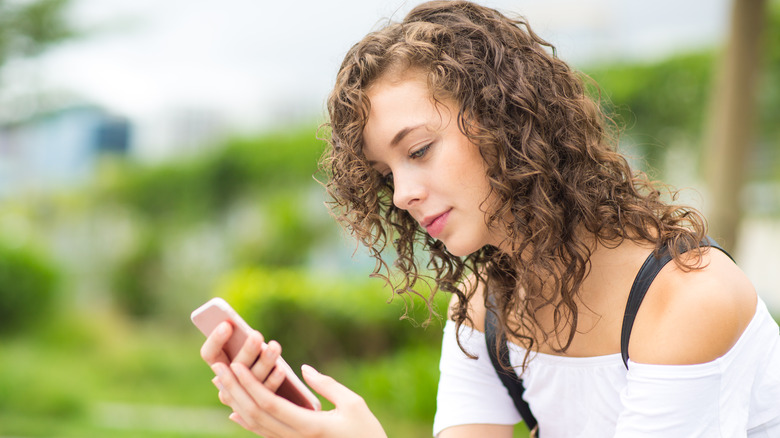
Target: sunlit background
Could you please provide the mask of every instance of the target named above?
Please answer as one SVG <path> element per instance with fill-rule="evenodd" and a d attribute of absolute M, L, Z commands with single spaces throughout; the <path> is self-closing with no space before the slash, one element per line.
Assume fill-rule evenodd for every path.
<path fill-rule="evenodd" d="M 218 403 L 208 367 L 199 360 L 200 335 L 189 322 L 189 312 L 211 296 L 225 296 L 251 324 L 282 343 L 294 369 L 305 362 L 335 376 L 364 396 L 393 436 L 429 436 L 435 404 L 440 317 L 424 328 L 419 325 L 428 315 L 422 301 L 409 299 L 412 320 L 399 320 L 405 304 L 367 275 L 374 265 L 335 224 L 326 209 L 324 192 L 313 178 L 324 143 L 317 139 L 317 127 L 326 121 L 324 103 L 344 53 L 363 35 L 390 19 L 399 19 L 418 2 L 351 0 L 284 2 L 257 0 L 0 0 L 0 436 L 29 437 L 174 437 L 249 436 L 227 420 L 228 411 Z M 731 163 L 746 173 L 735 180 L 728 172 L 714 175 L 707 162 L 714 153 L 723 89 L 718 80 L 727 69 L 733 5 L 729 0 L 630 2 L 615 0 L 501 0 L 482 3 L 528 19 L 536 32 L 556 46 L 558 56 L 599 82 L 604 103 L 623 127 L 620 146 L 636 166 L 683 190 L 679 200 L 709 213 L 725 202 L 738 218 L 733 227 L 712 224 L 776 315 L 780 313 L 780 90 L 780 1 L 747 1 L 762 10 L 761 60 L 749 77 L 755 91 L 742 158 Z M 734 200 L 722 199 L 717 175 L 736 191 Z"/>

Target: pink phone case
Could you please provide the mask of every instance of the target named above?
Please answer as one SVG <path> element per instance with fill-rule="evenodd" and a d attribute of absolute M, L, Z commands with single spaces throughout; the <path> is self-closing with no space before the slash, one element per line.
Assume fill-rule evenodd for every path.
<path fill-rule="evenodd" d="M 234 327 L 233 334 L 224 347 L 227 356 L 232 360 L 240 350 L 252 329 L 223 298 L 213 298 L 191 313 L 192 322 L 208 337 L 220 322 L 227 321 L 231 322 Z M 276 362 L 276 367 L 284 370 L 286 377 L 276 393 L 294 403 L 302 407 L 314 410 L 321 410 L 321 403 L 296 375 L 291 368 L 280 356 Z"/>

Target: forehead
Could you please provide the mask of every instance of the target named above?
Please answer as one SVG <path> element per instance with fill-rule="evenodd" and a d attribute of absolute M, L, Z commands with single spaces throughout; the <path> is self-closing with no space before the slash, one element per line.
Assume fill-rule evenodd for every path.
<path fill-rule="evenodd" d="M 422 109 L 426 109 L 434 104 L 432 94 L 429 89 L 425 77 L 421 74 L 406 74 L 402 76 L 395 75 L 379 79 L 366 92 L 370 105 L 369 115 L 367 125 L 374 125 L 389 118 L 398 119 L 404 119 L 403 115 L 413 116 Z"/>

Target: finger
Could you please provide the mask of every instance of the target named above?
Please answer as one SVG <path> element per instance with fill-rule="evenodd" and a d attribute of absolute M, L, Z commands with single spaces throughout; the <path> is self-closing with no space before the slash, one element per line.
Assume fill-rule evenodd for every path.
<path fill-rule="evenodd" d="M 235 412 L 234 412 L 229 415 L 229 419 L 240 425 L 242 427 L 248 430 L 251 430 L 250 426 L 243 419 L 240 415 Z"/>
<path fill-rule="evenodd" d="M 268 379 L 274 369 L 277 359 L 281 353 L 281 347 L 275 340 L 266 345 L 258 361 L 253 365 L 246 365 L 251 368 L 252 372 L 259 381 L 264 382 Z M 276 388 L 268 388 L 275 392 Z"/>
<path fill-rule="evenodd" d="M 223 388 L 223 386 L 220 381 L 218 376 L 216 376 L 212 379 L 212 383 L 214 384 L 217 389 L 221 391 Z"/>
<path fill-rule="evenodd" d="M 301 369 L 305 381 L 311 388 L 333 403 L 336 407 L 348 405 L 353 405 L 359 403 L 363 404 L 365 403 L 361 397 L 331 377 L 321 374 L 312 367 L 308 365 L 303 365 Z"/>
<path fill-rule="evenodd" d="M 350 423 L 353 431 L 361 430 L 361 436 L 387 437 L 379 421 L 371 412 L 362 397 L 352 391 L 332 378 L 321 374 L 309 365 L 303 365 L 302 370 L 304 378 L 311 387 L 333 403 L 340 415 Z M 313 415 L 313 420 L 318 412 L 310 411 Z M 353 436 L 354 432 L 341 434 Z"/>
<path fill-rule="evenodd" d="M 299 406 L 282 397 L 278 396 L 263 384 L 256 379 L 247 368 L 240 364 L 232 363 L 231 368 L 238 380 L 243 386 L 259 408 L 273 418 L 284 427 L 289 435 L 294 429 L 289 425 L 296 425 L 299 427 L 312 423 L 316 418 L 311 415 L 319 413 Z M 247 419 L 242 412 L 239 412 L 245 420 Z"/>
<path fill-rule="evenodd" d="M 264 384 L 266 388 L 275 393 L 276 393 L 284 381 L 286 377 L 284 370 L 280 367 L 273 368 L 273 370 L 265 381 Z"/>
<path fill-rule="evenodd" d="M 221 403 L 228 407 L 232 408 L 232 404 L 234 400 L 231 396 L 229 392 L 223 389 L 218 392 L 218 398 Z"/>
<path fill-rule="evenodd" d="M 261 435 L 282 436 L 293 436 L 289 426 L 276 418 L 273 411 L 273 406 L 269 409 L 268 405 L 258 405 L 254 397 L 247 392 L 247 385 L 243 382 L 251 382 L 254 386 L 254 390 L 258 388 L 273 397 L 286 402 L 272 393 L 259 382 L 243 364 L 236 362 L 229 367 L 219 363 L 214 366 L 215 370 L 223 387 L 220 393 L 220 401 L 233 409 L 241 418 L 244 423 L 242 426 Z M 239 382 L 232 370 L 237 369 L 243 374 L 244 380 Z"/>
<path fill-rule="evenodd" d="M 262 335 L 256 331 L 251 331 L 247 337 L 243 345 L 233 360 L 234 361 L 242 363 L 248 367 L 252 366 L 258 358 L 264 348 L 264 340 Z"/>
<path fill-rule="evenodd" d="M 221 386 L 220 391 L 220 401 L 231 407 L 235 410 L 237 406 L 241 405 L 250 406 L 255 404 L 252 399 L 238 382 L 228 366 L 222 363 L 215 363 L 212 367 L 218 381 Z"/>
<path fill-rule="evenodd" d="M 223 349 L 225 344 L 231 336 L 233 328 L 228 322 L 222 322 L 217 326 L 207 338 L 201 348 L 200 352 L 201 356 L 210 366 L 218 362 L 227 364 L 229 361 Z"/>

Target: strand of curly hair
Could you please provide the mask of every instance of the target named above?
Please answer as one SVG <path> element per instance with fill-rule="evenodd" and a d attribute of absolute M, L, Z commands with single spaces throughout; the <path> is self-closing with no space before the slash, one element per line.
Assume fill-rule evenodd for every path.
<path fill-rule="evenodd" d="M 399 293 L 414 292 L 422 279 L 430 278 L 418 267 L 415 251 L 426 250 L 430 256 L 426 266 L 440 290 L 455 294 L 459 300 L 451 316 L 457 326 L 470 321 L 468 306 L 478 283 L 486 284 L 485 307 L 498 315 L 500 330 L 528 350 L 522 366 L 526 365 L 529 353 L 552 336 L 562 340 L 556 350 L 565 353 L 576 333 L 578 310 L 575 298 L 589 271 L 591 248 L 583 236 L 583 230 L 605 245 L 616 245 L 625 239 L 655 243 L 656 251 L 668 243 L 675 261 L 685 269 L 695 269 L 695 263 L 684 265 L 679 254 L 697 247 L 706 234 L 706 224 L 697 210 L 668 204 L 662 197 L 663 187 L 640 173 L 633 173 L 624 157 L 616 151 L 616 135 L 608 128 L 614 125 L 585 90 L 584 78 L 555 56 L 554 48 L 535 34 L 525 20 L 508 18 L 495 10 L 462 1 L 443 2 L 435 1 L 416 6 L 401 23 L 392 23 L 366 36 L 348 51 L 328 101 L 331 135 L 321 166 L 329 178 L 324 185 L 332 198 L 331 207 L 337 219 L 369 250 L 377 263 L 373 274 L 391 282 L 391 270 L 381 255 L 391 242 L 397 254 L 394 266 L 403 276 L 393 287 Z M 505 253 L 489 245 L 464 258 L 452 256 L 441 243 L 428 236 L 410 215 L 392 204 L 392 189 L 367 162 L 362 152 L 362 134 L 369 112 L 368 88 L 381 78 L 413 69 L 424 72 L 433 97 L 457 103 L 459 129 L 478 147 L 486 163 L 490 188 L 499 201 L 486 219 L 488 226 L 501 227 L 512 250 Z M 538 311 L 553 306 L 553 333 L 539 331 Z M 463 283 L 465 274 L 474 275 L 477 281 Z"/>

